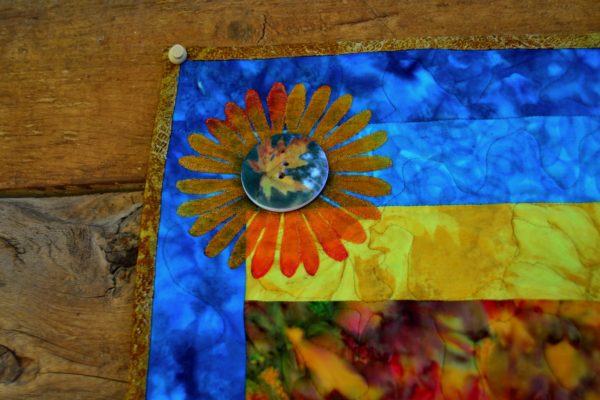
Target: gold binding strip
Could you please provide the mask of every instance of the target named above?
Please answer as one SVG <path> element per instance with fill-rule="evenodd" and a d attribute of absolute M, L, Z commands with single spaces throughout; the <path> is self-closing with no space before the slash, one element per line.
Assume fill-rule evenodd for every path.
<path fill-rule="evenodd" d="M 342 41 L 318 44 L 297 44 L 254 47 L 193 47 L 188 49 L 188 59 L 197 60 L 259 59 L 286 57 L 336 55 L 357 53 L 422 49 L 482 50 L 499 49 L 542 49 L 565 48 L 595 48 L 600 47 L 600 32 L 586 34 L 523 35 L 456 36 L 424 37 L 410 37 L 399 39 L 395 39 L 360 41 Z"/>

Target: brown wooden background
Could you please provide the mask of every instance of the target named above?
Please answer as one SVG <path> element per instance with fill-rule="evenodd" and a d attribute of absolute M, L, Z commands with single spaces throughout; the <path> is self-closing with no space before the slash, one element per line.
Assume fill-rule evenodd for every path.
<path fill-rule="evenodd" d="M 42 398 L 55 399 L 122 399 L 126 388 L 131 314 L 132 273 L 135 262 L 141 195 L 161 73 L 161 52 L 174 43 L 199 46 L 234 46 L 395 38 L 413 36 L 557 33 L 586 33 L 600 30 L 600 2 L 595 0 L 553 1 L 502 0 L 498 1 L 468 0 L 444 1 L 422 0 L 386 1 L 324 0 L 319 2 L 240 0 L 189 2 L 161 1 L 56 1 L 39 2 L 0 0 L 0 195 L 6 198 L 0 200 L 0 399 Z M 69 196 L 80 192 L 127 190 L 127 192 Z M 66 196 L 47 198 L 21 198 L 41 195 Z"/>

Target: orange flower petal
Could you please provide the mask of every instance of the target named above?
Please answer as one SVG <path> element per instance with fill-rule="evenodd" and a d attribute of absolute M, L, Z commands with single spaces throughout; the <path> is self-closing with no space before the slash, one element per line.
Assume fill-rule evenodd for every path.
<path fill-rule="evenodd" d="M 242 109 L 236 104 L 232 102 L 228 102 L 225 107 L 225 114 L 228 122 L 239 134 L 244 142 L 244 153 L 247 154 L 258 142 L 248 118 Z"/>
<path fill-rule="evenodd" d="M 354 136 L 366 127 L 371 117 L 371 110 L 364 110 L 347 120 L 328 136 L 323 142 L 321 146 L 325 152 L 326 151 L 341 143 L 345 142 Z"/>
<path fill-rule="evenodd" d="M 301 243 L 298 231 L 298 226 L 300 223 L 304 223 L 300 214 L 297 210 L 283 214 L 284 222 L 283 235 L 280 250 L 280 265 L 281 271 L 285 276 L 290 277 L 295 273 L 301 261 L 301 251 L 300 247 Z"/>
<path fill-rule="evenodd" d="M 336 189 L 355 193 L 367 196 L 383 196 L 388 195 L 391 191 L 391 186 L 385 181 L 379 178 L 363 175 L 352 175 L 330 174 L 328 185 Z"/>
<path fill-rule="evenodd" d="M 219 145 L 207 137 L 203 135 L 199 134 L 193 134 L 188 137 L 188 141 L 193 149 L 200 154 L 206 156 L 226 161 L 231 163 L 235 163 L 239 157 L 234 153 L 231 152 L 227 147 Z"/>
<path fill-rule="evenodd" d="M 288 134 L 289 133 L 296 133 L 301 118 L 306 104 L 306 87 L 302 84 L 298 84 L 293 87 L 288 98 L 285 114 L 285 121 Z"/>
<path fill-rule="evenodd" d="M 239 198 L 243 195 L 243 190 L 238 187 L 228 191 L 216 195 L 188 201 L 180 205 L 176 213 L 181 216 L 189 216 L 200 215 L 210 211 L 218 207 L 222 206 Z"/>
<path fill-rule="evenodd" d="M 209 257 L 214 257 L 222 252 L 239 232 L 243 229 L 247 221 L 247 217 L 245 213 L 239 213 L 224 224 L 216 233 L 207 245 L 204 251 L 205 255 Z"/>
<path fill-rule="evenodd" d="M 191 179 L 178 181 L 176 186 L 182 193 L 197 194 L 207 194 L 230 190 L 237 188 L 241 185 L 240 179 Z"/>
<path fill-rule="evenodd" d="M 319 266 L 319 256 L 317 247 L 313 236 L 310 231 L 304 218 L 300 215 L 301 220 L 297 227 L 298 231 L 298 240 L 302 245 L 300 249 L 301 251 L 301 258 L 305 271 L 312 276 L 316 274 Z"/>
<path fill-rule="evenodd" d="M 245 100 L 246 106 L 246 113 L 252 125 L 260 140 L 263 141 L 270 137 L 270 133 L 271 131 L 267 122 L 263 105 L 258 94 L 255 90 L 251 89 L 247 91 Z"/>
<path fill-rule="evenodd" d="M 379 131 L 369 135 L 333 150 L 328 151 L 327 155 L 331 160 L 340 158 L 353 156 L 365 153 L 376 149 L 383 145 L 387 140 L 387 133 L 384 131 Z"/>
<path fill-rule="evenodd" d="M 318 211 L 322 218 L 329 223 L 329 224 L 341 239 L 354 243 L 363 243 L 366 239 L 366 234 L 360 222 L 352 216 L 336 206 L 328 203 L 321 199 L 316 199 L 314 209 Z"/>
<path fill-rule="evenodd" d="M 211 118 L 206 119 L 206 125 L 210 133 L 216 138 L 219 143 L 242 157 L 246 155 L 242 153 L 242 142 L 240 137 L 230 128 L 226 122 L 217 119 Z"/>
<path fill-rule="evenodd" d="M 241 166 L 241 161 L 234 165 L 235 164 L 226 163 L 202 156 L 185 156 L 179 159 L 179 164 L 184 167 L 192 171 L 209 173 L 226 174 L 239 174 L 239 170 Z"/>
<path fill-rule="evenodd" d="M 272 212 L 263 212 L 267 214 L 265 228 L 263 235 L 260 239 L 252 260 L 251 267 L 252 276 L 257 279 L 265 275 L 270 269 L 273 264 L 279 230 L 280 220 L 280 214 Z"/>
<path fill-rule="evenodd" d="M 340 121 L 348 111 L 350 109 L 352 102 L 352 95 L 346 94 L 336 100 L 327 111 L 319 123 L 312 137 L 311 138 L 319 144 L 321 144 L 324 137 L 330 133 Z"/>
<path fill-rule="evenodd" d="M 271 135 L 280 134 L 283 132 L 287 100 L 287 96 L 284 85 L 278 82 L 272 86 L 272 87 L 267 97 L 267 103 L 271 124 Z"/>
<path fill-rule="evenodd" d="M 325 110 L 328 104 L 331 92 L 331 88 L 325 85 L 318 88 L 313 95 L 306 110 L 303 115 L 297 130 L 296 133 L 304 135 L 308 135 L 313 129 L 315 125 Z"/>
<path fill-rule="evenodd" d="M 323 195 L 339 205 L 347 211 L 361 218 L 373 220 L 378 220 L 381 216 L 380 210 L 368 201 L 362 199 L 345 193 L 340 191 L 335 188 L 325 187 Z"/>
<path fill-rule="evenodd" d="M 262 232 L 265 228 L 268 214 L 259 209 L 254 218 L 249 220 L 250 221 L 246 229 L 246 257 L 250 256 L 254 250 Z"/>
<path fill-rule="evenodd" d="M 333 172 L 367 172 L 384 169 L 390 167 L 392 164 L 391 160 L 387 157 L 383 156 L 355 156 L 357 157 L 352 157 L 336 159 L 331 160 L 329 164 L 330 170 Z"/>
<path fill-rule="evenodd" d="M 305 216 L 312 231 L 323 248 L 326 254 L 335 260 L 342 261 L 348 257 L 348 253 L 346 249 L 337 234 L 329 224 L 325 221 L 314 207 L 309 207 L 302 210 L 303 215 Z"/>

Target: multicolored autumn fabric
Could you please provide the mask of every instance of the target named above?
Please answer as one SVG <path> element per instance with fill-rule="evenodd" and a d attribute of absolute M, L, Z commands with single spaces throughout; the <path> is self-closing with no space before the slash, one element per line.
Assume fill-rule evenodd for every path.
<path fill-rule="evenodd" d="M 600 36 L 503 39 L 440 40 L 243 49 L 189 49 L 190 59 L 180 66 L 168 66 L 151 158 L 139 261 L 130 398 L 167 399 L 462 399 L 599 398 L 600 386 L 600 144 Z M 326 186 L 317 199 L 296 211 L 281 213 L 260 209 L 246 194 L 240 178 L 244 158 L 255 148 L 256 158 L 248 163 L 265 198 L 296 196 L 308 187 L 288 172 L 305 167 L 312 141 L 325 152 L 330 169 Z M 280 135 L 296 135 L 285 142 Z"/>
<path fill-rule="evenodd" d="M 425 302 L 408 301 L 367 302 L 248 302 L 245 309 L 247 346 L 246 399 L 313 399 L 317 398 L 364 399 L 568 399 L 572 398 L 595 399 L 600 392 L 600 302 L 516 301 Z"/>

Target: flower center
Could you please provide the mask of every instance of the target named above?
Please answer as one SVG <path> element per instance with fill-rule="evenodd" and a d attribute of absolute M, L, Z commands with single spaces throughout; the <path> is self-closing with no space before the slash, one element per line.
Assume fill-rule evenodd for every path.
<path fill-rule="evenodd" d="M 243 161 L 241 172 L 241 179 L 243 187 L 250 200 L 260 207 L 269 211 L 284 212 L 298 209 L 308 204 L 319 196 L 326 183 L 329 169 L 326 155 L 319 145 L 306 136 L 294 134 L 278 134 L 259 144 L 252 149 Z"/>

